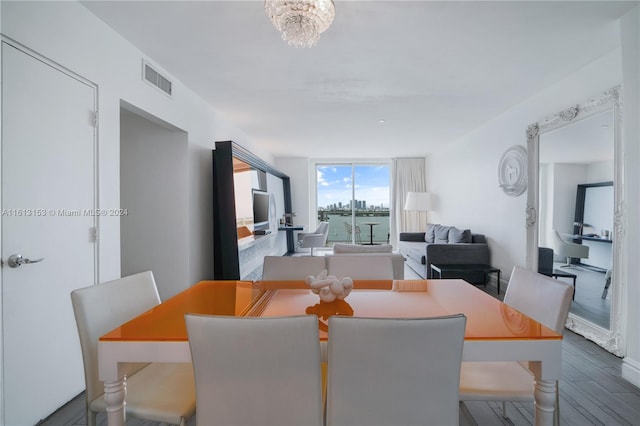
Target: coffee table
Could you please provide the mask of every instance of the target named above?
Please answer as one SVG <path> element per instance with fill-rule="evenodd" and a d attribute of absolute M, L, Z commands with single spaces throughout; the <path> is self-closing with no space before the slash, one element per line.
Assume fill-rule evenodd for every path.
<path fill-rule="evenodd" d="M 500 295 L 500 282 L 501 270 L 490 265 L 486 264 L 430 264 L 431 271 L 438 273 L 438 278 L 442 279 L 443 275 L 450 275 L 445 278 L 460 278 L 460 274 L 467 272 L 479 272 L 484 273 L 484 279 L 485 287 L 488 280 L 488 275 L 491 273 L 497 273 L 497 291 Z M 451 276 L 456 274 L 459 276 Z"/>

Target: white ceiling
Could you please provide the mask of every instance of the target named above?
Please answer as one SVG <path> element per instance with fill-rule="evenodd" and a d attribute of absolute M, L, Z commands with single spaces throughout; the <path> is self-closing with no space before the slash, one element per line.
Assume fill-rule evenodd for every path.
<path fill-rule="evenodd" d="M 541 163 L 578 163 L 587 164 L 614 160 L 614 112 L 610 110 L 603 113 L 583 119 L 540 136 L 539 159 Z"/>
<path fill-rule="evenodd" d="M 286 45 L 265 14 L 262 1 L 242 1 L 86 1 L 84 5 L 163 68 L 200 95 L 262 147 L 279 156 L 382 158 L 426 155 L 441 144 L 453 141 L 514 105 L 619 46 L 617 19 L 637 2 L 590 1 L 542 2 L 335 1 L 336 19 L 313 49 L 298 49 Z"/>

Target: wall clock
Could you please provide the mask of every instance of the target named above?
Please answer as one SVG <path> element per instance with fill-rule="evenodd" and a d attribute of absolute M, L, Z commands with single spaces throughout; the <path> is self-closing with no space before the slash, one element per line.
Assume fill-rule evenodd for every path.
<path fill-rule="evenodd" d="M 522 194 L 525 190 L 527 186 L 527 150 L 522 146 L 516 145 L 507 149 L 501 157 L 498 169 L 499 185 L 505 194 L 516 197 Z"/>

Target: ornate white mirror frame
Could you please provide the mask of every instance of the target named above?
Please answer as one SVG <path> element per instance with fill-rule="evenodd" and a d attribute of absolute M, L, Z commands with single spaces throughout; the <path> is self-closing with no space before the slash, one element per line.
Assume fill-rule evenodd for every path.
<path fill-rule="evenodd" d="M 568 108 L 529 126 L 527 130 L 528 164 L 528 184 L 526 213 L 527 255 L 527 267 L 537 272 L 539 235 L 538 223 L 539 211 L 539 176 L 540 136 L 549 132 L 603 112 L 613 110 L 614 124 L 614 221 L 612 269 L 610 323 L 609 329 L 605 329 L 570 312 L 567 324 L 567 328 L 591 340 L 617 356 L 624 356 L 622 313 L 622 298 L 626 284 L 623 280 L 623 265 L 625 261 L 623 252 L 625 233 L 625 208 L 623 187 L 624 183 L 624 148 L 621 136 L 622 121 L 622 91 L 620 86 L 616 86 L 598 96 L 589 99 L 585 102 Z"/>

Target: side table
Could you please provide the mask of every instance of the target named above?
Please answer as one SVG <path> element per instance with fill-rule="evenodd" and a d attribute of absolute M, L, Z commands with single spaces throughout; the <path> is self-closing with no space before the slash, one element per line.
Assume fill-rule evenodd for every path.
<path fill-rule="evenodd" d="M 553 269 L 552 271 L 546 270 L 539 270 L 539 273 L 556 279 L 561 278 L 568 278 L 572 279 L 573 283 L 574 290 L 573 295 L 573 300 L 575 300 L 576 282 L 577 276 L 574 274 L 558 269 Z"/>

